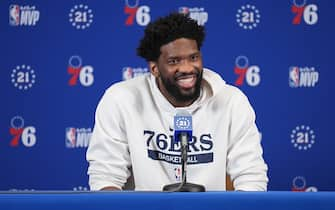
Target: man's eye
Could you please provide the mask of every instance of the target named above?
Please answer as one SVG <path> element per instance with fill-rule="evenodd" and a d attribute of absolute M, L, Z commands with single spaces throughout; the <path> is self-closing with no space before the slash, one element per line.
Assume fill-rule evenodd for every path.
<path fill-rule="evenodd" d="M 199 56 L 200 55 L 192 55 L 191 58 L 192 61 L 194 61 L 198 60 Z"/>
<path fill-rule="evenodd" d="M 168 62 L 168 64 L 176 64 L 180 61 L 177 59 L 169 59 Z"/>

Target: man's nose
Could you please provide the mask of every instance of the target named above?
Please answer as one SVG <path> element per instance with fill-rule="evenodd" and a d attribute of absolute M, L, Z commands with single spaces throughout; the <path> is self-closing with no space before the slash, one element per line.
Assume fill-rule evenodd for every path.
<path fill-rule="evenodd" d="M 183 59 L 180 64 L 179 69 L 180 72 L 187 73 L 193 73 L 194 69 L 194 65 L 187 59 Z"/>

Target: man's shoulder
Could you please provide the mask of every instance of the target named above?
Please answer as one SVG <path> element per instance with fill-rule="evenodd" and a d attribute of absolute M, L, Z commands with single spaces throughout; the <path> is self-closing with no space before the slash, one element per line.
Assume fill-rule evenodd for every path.
<path fill-rule="evenodd" d="M 229 84 L 217 73 L 211 70 L 212 69 L 205 68 L 204 74 L 204 78 L 205 80 L 209 85 L 212 91 L 214 96 L 217 96 L 225 98 L 229 98 L 229 96 L 235 96 L 233 97 L 239 96 L 243 96 L 244 94 L 240 89 L 234 86 Z"/>
<path fill-rule="evenodd" d="M 148 91 L 149 85 L 149 81 L 148 76 L 142 75 L 144 76 L 139 76 L 135 78 L 123 81 L 118 82 L 113 84 L 106 90 L 106 94 L 109 94 L 117 96 L 128 95 L 126 96 L 137 95 L 140 93 L 146 93 L 144 92 Z"/>
<path fill-rule="evenodd" d="M 143 75 L 129 80 L 118 82 L 113 84 L 108 88 L 106 90 L 103 96 L 103 101 L 107 101 L 109 103 L 119 104 L 119 106 L 132 105 L 140 104 L 143 103 L 143 100 L 147 100 L 148 97 L 150 97 L 150 93 L 151 91 L 149 81 L 149 77 Z"/>
<path fill-rule="evenodd" d="M 241 91 L 243 90 L 241 90 L 237 87 L 227 83 L 225 83 L 225 84 L 221 90 L 220 92 L 226 94 L 237 96 L 242 96 L 245 94 Z"/>

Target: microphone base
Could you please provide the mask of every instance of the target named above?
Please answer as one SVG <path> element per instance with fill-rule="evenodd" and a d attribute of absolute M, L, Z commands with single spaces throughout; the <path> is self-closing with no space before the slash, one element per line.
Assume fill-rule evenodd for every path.
<path fill-rule="evenodd" d="M 182 187 L 179 190 L 179 187 L 181 183 L 178 183 L 166 185 L 163 187 L 163 191 L 177 192 L 205 192 L 205 187 L 202 185 L 195 184 L 186 182 L 187 183 L 184 183 Z M 178 191 L 177 190 L 178 188 Z"/>

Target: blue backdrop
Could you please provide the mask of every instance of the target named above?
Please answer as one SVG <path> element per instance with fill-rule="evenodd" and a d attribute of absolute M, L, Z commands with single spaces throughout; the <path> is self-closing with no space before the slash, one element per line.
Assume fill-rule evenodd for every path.
<path fill-rule="evenodd" d="M 1 99 L 0 120 L 0 190 L 88 190 L 85 154 L 94 123 L 95 108 L 105 89 L 113 83 L 147 73 L 147 64 L 135 54 L 145 26 L 151 21 L 172 11 L 186 13 L 206 27 L 206 39 L 202 50 L 205 66 L 218 72 L 227 82 L 240 88 L 248 97 L 256 112 L 258 126 L 261 132 L 265 159 L 269 166 L 269 190 L 319 191 L 335 189 L 334 142 L 332 130 L 334 116 L 333 83 L 334 72 L 331 59 L 334 54 L 334 18 L 335 2 L 330 0 L 317 1 L 313 0 L 248 1 L 242 0 L 209 1 L 201 0 L 134 0 L 94 1 L 84 0 L 50 1 L 35 0 L 27 1 L 0 1 L 0 74 L 0 95 Z"/>

